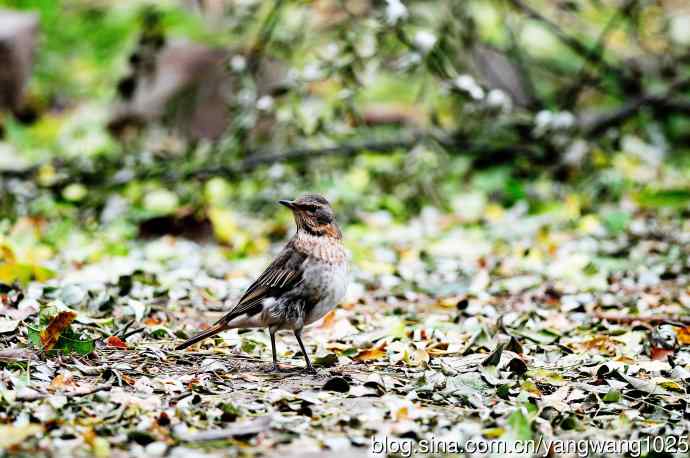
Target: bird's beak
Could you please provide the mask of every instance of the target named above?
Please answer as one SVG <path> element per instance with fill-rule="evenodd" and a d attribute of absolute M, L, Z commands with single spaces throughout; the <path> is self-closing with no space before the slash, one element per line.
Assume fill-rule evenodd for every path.
<path fill-rule="evenodd" d="M 282 205 L 291 209 L 294 209 L 295 207 L 294 201 L 288 200 L 281 200 L 278 202 Z"/>

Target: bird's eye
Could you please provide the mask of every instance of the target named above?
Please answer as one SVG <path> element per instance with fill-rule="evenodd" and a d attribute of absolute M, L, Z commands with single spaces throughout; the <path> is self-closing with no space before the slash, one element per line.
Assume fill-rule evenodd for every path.
<path fill-rule="evenodd" d="M 316 211 L 317 209 L 317 207 L 313 205 L 307 205 L 303 208 L 308 212 L 312 213 Z"/>

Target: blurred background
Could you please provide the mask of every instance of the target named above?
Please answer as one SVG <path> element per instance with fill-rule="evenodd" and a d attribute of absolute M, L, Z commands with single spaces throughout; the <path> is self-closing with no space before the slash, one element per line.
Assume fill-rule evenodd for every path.
<path fill-rule="evenodd" d="M 262 249 L 263 237 L 283 236 L 273 223 L 274 201 L 308 190 L 323 192 L 333 200 L 343 223 L 366 226 L 369 216 L 402 223 L 428 207 L 470 222 L 484 218 L 488 206 L 504 209 L 521 203 L 532 213 L 570 197 L 581 212 L 632 195 L 634 204 L 686 206 L 690 199 L 686 186 L 690 99 L 690 10 L 686 2 L 638 0 L 525 1 L 521 0 L 422 1 L 374 0 L 266 1 L 95 1 L 3 0 L 0 18 L 0 111 L 0 199 L 4 228 L 25 217 L 41 220 L 41 235 L 53 247 L 66 237 L 105 231 L 118 239 L 167 232 L 198 237 L 213 236 L 239 254 Z M 261 226 L 246 226 L 242 218 L 263 211 Z M 586 184 L 574 191 L 564 191 L 560 184 Z M 626 219 L 618 213 L 614 226 Z"/>

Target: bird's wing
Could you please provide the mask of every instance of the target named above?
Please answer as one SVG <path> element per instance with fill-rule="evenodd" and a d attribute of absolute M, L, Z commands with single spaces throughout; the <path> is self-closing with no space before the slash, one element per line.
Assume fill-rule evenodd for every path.
<path fill-rule="evenodd" d="M 245 313 L 253 314 L 261 311 L 261 303 L 265 298 L 278 297 L 285 292 L 295 287 L 302 280 L 303 264 L 307 255 L 295 249 L 292 243 L 289 243 L 259 277 L 255 282 L 250 285 L 234 308 L 218 321 L 218 323 L 227 323 L 236 317 Z"/>

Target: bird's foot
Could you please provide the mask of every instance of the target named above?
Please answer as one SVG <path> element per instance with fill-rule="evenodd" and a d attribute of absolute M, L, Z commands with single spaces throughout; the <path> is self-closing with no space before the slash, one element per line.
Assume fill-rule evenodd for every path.
<path fill-rule="evenodd" d="M 313 366 L 309 365 L 304 370 L 304 372 L 312 375 L 316 375 L 318 373 L 317 371 Z"/>

